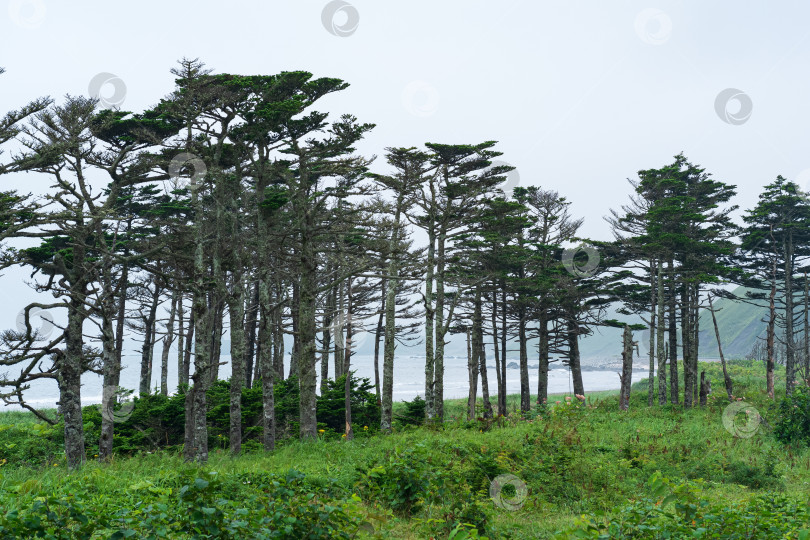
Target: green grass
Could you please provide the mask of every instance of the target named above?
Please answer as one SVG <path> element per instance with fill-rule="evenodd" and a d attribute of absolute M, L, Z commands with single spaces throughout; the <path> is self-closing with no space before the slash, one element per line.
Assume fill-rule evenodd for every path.
<path fill-rule="evenodd" d="M 704 493 L 710 500 L 726 503 L 746 501 L 760 493 L 786 493 L 806 500 L 810 495 L 810 452 L 802 447 L 785 447 L 775 440 L 764 425 L 752 438 L 735 438 L 723 427 L 721 416 L 727 404 L 719 364 L 700 364 L 712 382 L 713 392 L 707 407 L 688 410 L 672 405 L 646 407 L 646 380 L 634 385 L 629 412 L 619 411 L 616 392 L 588 393 L 587 406 L 566 405 L 562 395 L 552 400 L 549 413 L 534 413 L 524 420 L 515 414 L 494 423 L 466 422 L 466 399 L 446 401 L 447 423 L 440 428 L 404 427 L 389 436 L 360 434 L 355 441 L 288 442 L 272 453 L 254 452 L 233 459 L 226 451 L 214 450 L 204 471 L 217 471 L 224 480 L 269 473 L 286 474 L 291 468 L 303 472 L 309 481 L 327 487 L 335 501 L 350 501 L 354 493 L 361 499 L 355 510 L 374 526 L 380 538 L 409 538 L 446 537 L 454 519 L 466 512 L 484 512 L 490 538 L 551 538 L 555 531 L 571 526 L 580 515 L 603 512 L 610 516 L 629 501 L 651 495 L 647 480 L 657 471 L 674 481 L 705 479 Z M 111 509 L 119 502 L 161 497 L 170 501 L 185 475 L 202 473 L 172 452 L 146 453 L 101 464 L 91 461 L 81 470 L 70 474 L 64 468 L 64 458 L 57 456 L 46 466 L 21 465 L 13 461 L 26 439 L 11 440 L 8 429 L 0 432 L 0 459 L 8 460 L 0 470 L 0 505 L 5 511 L 31 503 L 35 496 L 83 493 L 93 498 L 97 507 Z M 755 406 L 769 423 L 775 414 L 765 393 L 761 366 L 742 362 L 730 365 L 736 395 Z M 490 481 L 499 474 L 513 474 L 527 484 L 528 496 L 520 510 L 510 511 L 496 507 L 488 495 Z M 410 515 L 391 511 L 387 497 L 402 485 L 398 475 L 412 466 L 415 477 L 429 480 L 418 502 L 421 508 Z M 29 430 L 34 423 L 29 413 L 2 413 L 0 426 L 16 425 Z M 508 396 L 509 410 L 516 410 L 519 396 Z M 479 502 L 474 508 L 457 508 L 471 498 Z M 142 491 L 147 482 L 154 493 Z"/>

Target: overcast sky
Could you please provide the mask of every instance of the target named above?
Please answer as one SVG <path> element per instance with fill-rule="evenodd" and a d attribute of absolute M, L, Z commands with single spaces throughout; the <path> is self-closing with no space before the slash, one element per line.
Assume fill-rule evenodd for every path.
<path fill-rule="evenodd" d="M 112 80 L 101 88 L 101 98 L 117 101 L 124 110 L 141 111 L 172 90 L 171 69 L 180 57 L 198 57 L 219 73 L 270 74 L 285 70 L 301 70 L 344 79 L 352 86 L 323 100 L 318 108 L 336 114 L 350 113 L 377 126 L 359 148 L 361 153 L 382 155 L 386 146 L 419 145 L 425 142 L 468 143 L 497 139 L 503 160 L 517 167 L 521 184 L 554 188 L 573 201 L 572 214 L 586 218 L 582 234 L 597 239 L 610 238 L 602 217 L 628 199 L 628 179 L 641 169 L 663 166 L 679 151 L 718 178 L 738 186 L 737 204 L 746 209 L 754 203 L 761 187 L 780 174 L 810 188 L 808 133 L 810 82 L 810 2 L 690 1 L 464 0 L 407 0 L 189 2 L 143 0 L 126 4 L 106 1 L 0 0 L 0 65 L 8 70 L 0 79 L 0 114 L 42 95 L 89 94 L 92 81 Z M 0 316 L 0 326 L 11 327 L 26 290 L 18 285 L 22 274 L 11 272 L 0 283 L 8 311 Z M 37 193 L 45 189 L 34 176 L 1 179 L 2 189 L 19 188 Z M 380 158 L 375 170 L 386 170 Z"/>
<path fill-rule="evenodd" d="M 0 12 L 0 65 L 8 69 L 0 79 L 1 112 L 41 95 L 87 94 L 90 82 L 98 73 L 113 73 L 127 86 L 121 108 L 138 112 L 172 90 L 170 69 L 181 56 L 198 57 L 218 72 L 261 74 L 300 69 L 349 81 L 349 89 L 324 100 L 320 108 L 336 114 L 347 112 L 378 126 L 360 147 L 362 153 L 382 155 L 387 145 L 418 145 L 425 142 L 464 143 L 498 140 L 503 159 L 518 168 L 521 184 L 555 188 L 572 200 L 574 214 L 585 217 L 584 234 L 596 238 L 608 238 L 602 216 L 628 199 L 627 179 L 641 169 L 663 165 L 680 150 L 721 180 L 739 185 L 737 203 L 746 208 L 755 200 L 761 186 L 781 174 L 791 179 L 810 169 L 808 146 L 810 31 L 809 2 L 687 2 L 540 0 L 467 1 L 327 1 L 157 2 L 64 2 L 53 0 L 2 0 L 8 8 Z M 741 101 L 731 99 L 718 115 L 716 97 L 727 88 L 742 91 Z M 114 85 L 102 87 L 102 96 L 114 94 Z"/>

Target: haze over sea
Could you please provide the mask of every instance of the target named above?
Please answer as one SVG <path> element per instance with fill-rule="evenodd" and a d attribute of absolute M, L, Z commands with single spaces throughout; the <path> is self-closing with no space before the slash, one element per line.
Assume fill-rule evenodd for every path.
<path fill-rule="evenodd" d="M 424 396 L 424 356 L 408 355 L 404 354 L 396 357 L 394 367 L 394 382 L 393 397 L 395 401 L 411 400 L 418 395 Z M 445 399 L 466 398 L 468 391 L 467 357 L 449 356 L 445 358 Z M 619 369 L 606 369 L 583 369 L 583 379 L 586 392 L 619 389 Z M 33 406 L 44 408 L 54 408 L 59 398 L 56 381 L 36 381 L 28 391 L 24 392 L 27 402 Z M 140 355 L 136 350 L 124 354 L 124 368 L 121 375 L 121 387 L 137 390 L 139 385 Z M 569 372 L 559 361 L 551 365 L 549 373 L 549 394 L 572 392 L 572 383 Z M 82 405 L 100 403 L 102 392 L 101 377 L 89 372 L 82 377 Z M 374 384 L 374 355 L 358 354 L 352 357 L 352 368 L 358 377 L 366 377 Z M 507 369 L 507 392 L 511 394 L 520 392 L 520 375 L 518 369 Z M 170 354 L 168 383 L 171 392 L 177 388 L 176 350 Z M 494 360 L 490 355 L 488 359 L 488 376 L 491 395 L 496 393 L 496 373 L 494 367 Z M 158 345 L 153 366 L 152 387 L 159 386 L 160 350 Z M 634 364 L 633 383 L 647 376 L 644 365 Z M 530 369 L 529 376 L 531 393 L 536 396 L 538 374 L 536 369 Z M 230 374 L 230 365 L 220 366 L 220 378 L 228 378 Z M 220 361 L 228 361 L 229 357 L 224 352 Z M 506 363 L 518 362 L 517 358 L 508 358 Z M 18 407 L 7 406 L 0 410 L 18 409 Z M 330 375 L 333 375 L 333 365 L 330 364 Z M 320 362 L 315 369 L 320 374 Z M 382 357 L 380 357 L 380 369 L 382 369 Z M 530 360 L 529 366 L 537 365 Z"/>

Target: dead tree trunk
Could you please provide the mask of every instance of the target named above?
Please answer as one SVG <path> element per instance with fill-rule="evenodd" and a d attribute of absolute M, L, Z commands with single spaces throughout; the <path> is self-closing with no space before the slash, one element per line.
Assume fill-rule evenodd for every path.
<path fill-rule="evenodd" d="M 700 389 L 699 402 L 701 407 L 706 406 L 707 402 L 707 397 L 711 392 L 711 382 L 705 379 L 705 371 L 701 371 L 700 384 Z"/>
<path fill-rule="evenodd" d="M 733 388 L 731 379 L 728 374 L 726 362 L 722 350 L 718 324 L 716 320 L 715 311 L 713 307 L 711 294 L 708 297 L 709 306 L 713 322 L 721 362 L 724 376 L 724 382 L 728 397 L 730 401 L 733 401 Z M 701 391 L 703 386 L 703 371 L 701 377 Z M 704 405 L 703 398 L 701 398 L 701 405 Z"/>

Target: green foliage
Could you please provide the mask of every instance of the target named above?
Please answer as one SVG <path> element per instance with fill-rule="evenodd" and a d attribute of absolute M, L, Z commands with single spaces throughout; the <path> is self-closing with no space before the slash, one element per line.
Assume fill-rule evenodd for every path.
<path fill-rule="evenodd" d="M 185 402 L 186 388 L 171 396 L 156 394 L 142 394 L 128 403 L 120 403 L 115 407 L 121 418 L 115 425 L 114 449 L 116 453 L 124 455 L 178 448 L 183 445 L 185 426 Z M 0 425 L 0 459 L 17 465 L 36 466 L 53 463 L 64 452 L 63 423 L 53 426 L 40 422 L 16 421 Z M 230 381 L 218 380 L 207 391 L 209 442 L 210 448 L 227 448 L 229 444 Z M 380 419 L 380 410 L 374 394 L 370 392 L 372 385 L 367 378 L 351 378 L 352 416 L 356 434 L 361 437 L 378 430 Z M 277 441 L 297 436 L 299 398 L 297 378 L 293 377 L 274 384 Z M 243 450 L 261 450 L 262 393 L 260 384 L 252 388 L 242 389 L 242 404 Z M 318 398 L 316 414 L 324 429 L 336 436 L 344 432 L 344 377 L 336 381 L 328 381 L 328 391 Z M 97 454 L 102 422 L 100 405 L 91 405 L 83 408 L 85 445 L 89 459 Z"/>
<path fill-rule="evenodd" d="M 396 420 L 405 425 L 423 425 L 425 418 L 425 413 L 426 403 L 424 399 L 417 395 L 412 401 L 403 401 L 404 410 L 402 413 L 395 415 Z"/>
<path fill-rule="evenodd" d="M 140 451 L 155 451 L 166 448 L 178 447 L 183 444 L 185 415 L 185 392 L 182 388 L 176 395 L 143 394 L 135 398 L 128 417 L 115 425 L 114 450 L 119 453 L 130 454 Z M 218 380 L 207 391 L 209 446 L 226 448 L 229 443 L 230 381 Z M 277 439 L 283 439 L 297 434 L 297 425 L 299 401 L 297 378 L 293 377 L 274 384 Z M 372 387 L 367 378 L 352 378 L 351 385 L 353 423 L 358 426 L 368 426 L 375 430 L 379 424 L 380 412 L 375 395 L 369 392 Z M 328 381 L 329 392 L 318 398 L 316 414 L 326 428 L 342 434 L 344 427 L 344 377 L 336 381 Z M 261 386 L 245 388 L 242 393 L 242 410 L 243 444 L 246 450 L 251 448 L 251 442 L 258 443 L 261 436 L 262 395 Z M 83 408 L 83 416 L 86 426 L 85 435 L 88 452 L 95 453 L 100 435 L 101 415 L 98 405 Z"/>
<path fill-rule="evenodd" d="M 60 426 L 54 426 L 44 423 L 16 423 L 0 425 L 0 463 L 11 463 L 27 466 L 34 466 L 52 462 L 63 453 L 63 432 Z"/>
<path fill-rule="evenodd" d="M 218 475 L 184 462 L 178 452 L 146 452 L 134 445 L 129 458 L 121 450 L 111 463 L 90 462 L 78 471 L 66 472 L 61 451 L 61 426 L 50 427 L 18 415 L 0 415 L 0 452 L 6 443 L 17 443 L 0 462 L 0 516 L 16 511 L 20 519 L 40 519 L 43 527 L 68 537 L 80 537 L 81 513 L 96 526 L 93 538 L 177 538 L 190 537 L 226 537 L 263 538 L 263 530 L 286 530 L 287 537 L 300 537 L 314 527 L 331 527 L 342 533 L 381 538 L 476 538 L 552 538 L 555 531 L 572 529 L 576 515 L 586 515 L 600 532 L 574 531 L 587 538 L 606 536 L 611 523 L 637 538 L 644 538 L 643 527 L 658 527 L 661 537 L 684 537 L 675 521 L 684 521 L 689 508 L 677 510 L 672 500 L 663 510 L 677 516 L 676 520 L 646 511 L 674 491 L 680 504 L 692 501 L 696 523 L 720 522 L 726 529 L 702 525 L 717 538 L 751 520 L 766 526 L 798 503 L 810 484 L 810 448 L 783 445 L 764 428 L 749 438 L 736 438 L 724 428 L 721 418 L 728 401 L 722 392 L 710 397 L 707 406 L 687 410 L 675 405 L 647 407 L 643 382 L 634 386 L 629 411 L 619 411 L 616 395 L 590 393 L 585 401 L 554 396 L 537 414 L 515 414 L 495 419 L 487 430 L 477 422 L 449 421 L 439 429 L 414 426 L 347 442 L 319 417 L 326 432 L 315 441 L 284 440 L 274 452 L 253 451 L 235 458 L 227 451 L 228 384 L 219 382 L 211 389 L 209 427 L 219 443 L 211 447 L 209 465 Z M 182 397 L 141 396 L 128 422 L 142 414 L 140 427 L 155 438 L 166 425 L 146 423 L 152 416 L 182 426 Z M 735 383 L 735 394 L 762 412 L 768 408 L 762 365 L 730 362 L 729 368 Z M 525 496 L 518 508 L 499 508 L 489 497 L 492 480 L 507 473 L 525 483 Z M 278 383 L 276 398 L 288 426 L 295 423 L 297 411 L 297 382 Z M 700 364 L 711 381 L 722 388 L 722 372 L 718 363 Z M 339 381 L 330 400 L 342 433 L 341 386 Z M 447 402 L 446 412 L 466 417 L 466 399 Z M 672 481 L 663 494 L 649 478 L 657 472 Z M 245 419 L 260 409 L 245 389 Z M 96 407 L 86 409 L 85 421 L 91 428 L 100 417 Z M 18 537 L 20 522 L 9 516 L 6 528 Z M 779 529 L 755 528 L 756 534 L 782 536 Z M 127 433 L 125 421 L 115 427 L 135 440 L 137 428 Z M 35 457 L 50 445 L 54 457 Z M 506 486 L 501 493 L 507 499 L 518 493 Z M 507 396 L 507 403 L 517 403 L 518 396 Z M 33 506 L 40 498 L 49 508 Z M 167 403 L 177 400 L 174 413 Z"/>
<path fill-rule="evenodd" d="M 318 421 L 336 432 L 343 432 L 345 427 L 345 384 L 346 376 L 344 375 L 335 380 L 328 380 L 326 390 L 317 399 L 317 409 L 316 413 Z M 367 378 L 357 378 L 353 376 L 350 381 L 351 387 L 351 403 L 352 423 L 356 426 L 365 426 L 375 430 L 379 428 L 381 411 L 376 401 L 376 395 L 372 392 L 373 386 Z M 361 431 L 354 428 L 355 432 Z"/>
<path fill-rule="evenodd" d="M 381 462 L 362 475 L 358 483 L 358 488 L 365 499 L 379 502 L 401 515 L 410 515 L 418 512 L 427 497 L 438 495 L 439 476 L 424 457 L 424 452 L 419 449 L 407 449 L 403 451 L 397 450 L 388 454 Z"/>
<path fill-rule="evenodd" d="M 745 503 L 728 505 L 714 502 L 705 496 L 702 482 L 675 483 L 655 472 L 647 484 L 653 496 L 642 498 L 623 507 L 614 515 L 609 517 L 594 515 L 584 516 L 572 527 L 557 534 L 560 539 L 631 539 L 688 538 L 732 538 L 765 539 L 807 537 L 810 524 L 810 509 L 806 503 L 779 495 L 762 495 L 754 497 Z"/>
<path fill-rule="evenodd" d="M 804 445 L 810 444 L 810 390 L 806 387 L 797 387 L 792 394 L 783 398 L 777 406 L 778 416 L 773 428 L 774 435 L 781 443 L 798 443 Z"/>
<path fill-rule="evenodd" d="M 342 502 L 332 500 L 321 490 L 311 490 L 301 473 L 292 470 L 285 475 L 270 475 L 260 482 L 241 485 L 238 493 L 214 471 L 205 472 L 192 470 L 181 475 L 179 488 L 161 488 L 147 481 L 135 484 L 114 503 L 115 509 L 109 510 L 110 500 L 99 501 L 91 491 L 80 487 L 68 496 L 25 496 L 11 509 L 0 515 L 0 539 L 40 537 L 52 539 L 129 538 L 217 538 L 308 539 L 350 538 L 358 530 L 361 520 L 354 501 Z"/>

